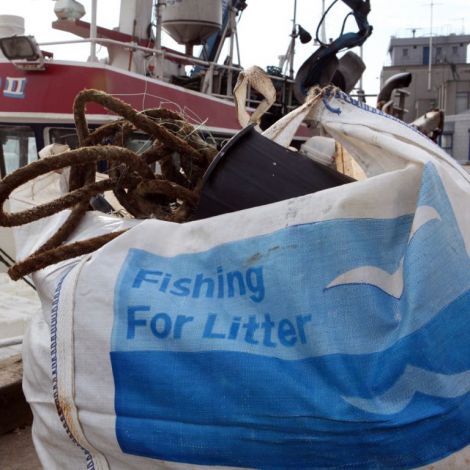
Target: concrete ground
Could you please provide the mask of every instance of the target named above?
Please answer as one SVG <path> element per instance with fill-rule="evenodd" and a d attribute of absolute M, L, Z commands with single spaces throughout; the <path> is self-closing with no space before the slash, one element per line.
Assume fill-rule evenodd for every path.
<path fill-rule="evenodd" d="M 35 291 L 23 281 L 15 283 L 9 279 L 5 273 L 0 272 L 0 296 L 1 300 L 0 311 L 0 340 L 23 335 L 25 328 L 31 317 L 41 307 Z M 14 401 L 14 387 L 17 382 L 21 385 L 21 363 L 20 358 L 21 344 L 13 346 L 0 348 L 0 430 L 5 433 L 5 425 L 9 431 L 9 426 L 15 426 L 15 421 L 19 426 L 25 423 L 23 411 L 20 398 Z M 42 468 L 37 457 L 31 438 L 31 427 L 27 426 L 5 434 L 0 434 L 0 470 L 38 470 Z M 19 364 L 16 368 L 15 365 L 19 360 Z"/>
<path fill-rule="evenodd" d="M 3 359 L 0 353 L 0 470 L 39 470 L 41 467 L 32 443 L 31 430 L 32 415 L 21 390 L 22 366 L 21 355 L 17 353 Z M 6 348 L 1 348 L 4 354 Z"/>
<path fill-rule="evenodd" d="M 29 426 L 24 428 L 18 429 L 10 433 L 0 436 L 0 468 L 3 470 L 40 470 L 42 469 L 33 445 L 31 435 L 31 427 Z"/>
<path fill-rule="evenodd" d="M 40 302 L 35 290 L 25 282 L 23 280 L 15 282 L 10 279 L 6 273 L 0 272 L 0 341 L 9 338 L 22 336 L 32 316 L 40 310 Z M 0 348 L 4 350 L 9 348 Z M 3 350 L 3 354 L 7 353 Z"/>

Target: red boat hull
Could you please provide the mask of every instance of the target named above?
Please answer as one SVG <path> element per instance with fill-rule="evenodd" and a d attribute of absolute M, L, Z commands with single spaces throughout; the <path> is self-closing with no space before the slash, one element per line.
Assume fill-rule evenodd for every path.
<path fill-rule="evenodd" d="M 72 106 L 74 98 L 81 90 L 91 88 L 102 90 L 125 101 L 138 110 L 149 108 L 165 107 L 183 114 L 188 121 L 202 126 L 212 132 L 231 135 L 239 131 L 240 126 L 237 120 L 234 103 L 171 84 L 99 63 L 48 62 L 44 71 L 21 71 L 8 62 L 0 62 L 0 121 L 17 122 L 67 122 L 72 120 Z M 111 117 L 110 112 L 95 104 L 90 104 L 86 109 L 97 121 Z M 306 126 L 299 129 L 298 137 L 308 138 L 311 134 Z"/>

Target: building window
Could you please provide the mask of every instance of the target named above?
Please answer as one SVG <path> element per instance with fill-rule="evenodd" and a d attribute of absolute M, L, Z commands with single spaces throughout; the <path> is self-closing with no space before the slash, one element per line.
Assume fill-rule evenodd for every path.
<path fill-rule="evenodd" d="M 424 46 L 423 49 L 423 65 L 429 65 L 429 60 L 430 50 L 429 46 Z"/>
<path fill-rule="evenodd" d="M 441 148 L 451 155 L 452 155 L 453 147 L 453 132 L 444 132 L 440 137 L 440 144 Z"/>
<path fill-rule="evenodd" d="M 408 48 L 403 48 L 402 51 L 402 56 L 404 57 L 408 57 Z"/>
<path fill-rule="evenodd" d="M 442 53 L 442 47 L 437 47 L 436 49 L 436 53 L 439 57 Z"/>
<path fill-rule="evenodd" d="M 458 114 L 466 112 L 469 108 L 469 93 L 465 92 L 460 92 L 456 93 L 456 114 Z"/>
<path fill-rule="evenodd" d="M 52 143 L 56 143 L 64 145 L 68 145 L 71 149 L 75 149 L 79 147 L 78 137 L 74 129 L 70 128 L 47 128 L 47 131 L 49 131 L 49 141 Z"/>
<path fill-rule="evenodd" d="M 452 49 L 452 54 L 454 55 L 458 55 L 458 46 L 453 46 Z"/>
<path fill-rule="evenodd" d="M 470 128 L 469 130 L 469 149 L 468 158 L 468 162 L 470 162 Z"/>

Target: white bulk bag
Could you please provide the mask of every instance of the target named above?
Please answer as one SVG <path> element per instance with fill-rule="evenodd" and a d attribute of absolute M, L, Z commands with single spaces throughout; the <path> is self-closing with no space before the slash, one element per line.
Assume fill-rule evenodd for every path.
<path fill-rule="evenodd" d="M 134 469 L 227 467 L 277 469 L 393 469 L 417 467 L 444 459 L 440 468 L 463 468 L 470 436 L 470 177 L 442 150 L 412 128 L 339 92 L 318 102 L 311 116 L 355 157 L 370 179 L 274 204 L 180 225 L 157 220 L 142 221 L 95 253 L 34 273 L 34 279 L 42 299 L 43 315 L 34 319 L 24 344 L 24 392 L 34 412 L 34 442 L 44 468 Z M 17 230 L 20 258 L 49 237 L 66 216 L 67 211 Z M 123 227 L 124 221 L 110 216 L 88 214 L 76 236 L 86 238 Z"/>

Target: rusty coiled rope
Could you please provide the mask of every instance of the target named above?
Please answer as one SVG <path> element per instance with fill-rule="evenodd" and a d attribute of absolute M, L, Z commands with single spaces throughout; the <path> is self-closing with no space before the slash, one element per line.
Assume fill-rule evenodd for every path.
<path fill-rule="evenodd" d="M 11 278 L 15 280 L 52 264 L 92 252 L 124 232 L 114 232 L 90 239 L 69 244 L 63 244 L 73 233 L 90 207 L 90 198 L 111 189 L 119 201 L 131 215 L 141 218 L 158 218 L 175 222 L 182 222 L 188 219 L 197 203 L 203 175 L 217 150 L 206 143 L 183 117 L 172 111 L 164 109 L 152 109 L 139 112 L 126 103 L 103 92 L 95 90 L 83 90 L 76 98 L 74 104 L 74 116 L 80 148 L 34 162 L 6 176 L 0 183 L 0 225 L 10 227 L 26 224 L 54 214 L 68 208 L 72 209 L 67 219 L 57 232 L 33 254 L 11 267 L 8 272 Z M 36 177 L 71 166 L 68 193 L 55 200 L 18 213 L 6 213 L 3 208 L 4 203 L 15 189 Z M 95 102 L 123 118 L 105 125 L 90 133 L 87 124 L 85 111 L 87 102 Z M 123 147 L 130 133 L 136 130 L 143 131 L 154 142 L 141 156 Z M 98 161 L 107 161 L 109 168 L 109 179 L 95 182 L 96 169 Z M 149 165 L 159 161 L 162 173 L 155 176 Z M 100 145 L 104 140 L 111 141 L 113 145 Z M 175 163 L 175 155 L 180 161 L 179 167 Z"/>

